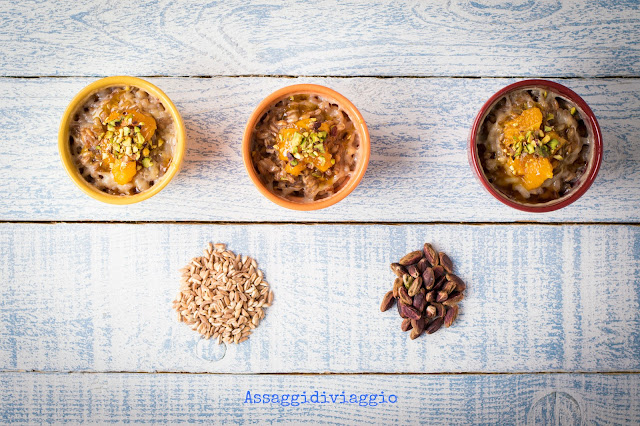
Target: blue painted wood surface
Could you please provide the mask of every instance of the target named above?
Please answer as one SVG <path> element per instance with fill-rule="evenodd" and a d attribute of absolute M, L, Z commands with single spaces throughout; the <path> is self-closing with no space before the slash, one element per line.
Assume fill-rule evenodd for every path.
<path fill-rule="evenodd" d="M 57 150 L 57 128 L 63 112 L 73 95 L 93 79 L 43 79 L 0 79 L 0 90 L 8 94 L 0 105 L 0 127 L 6 130 L 5 152 L 0 161 L 4 185 L 0 186 L 0 220 L 178 221 L 273 222 L 308 221 L 334 222 L 353 221 L 380 222 L 486 222 L 534 221 L 549 222 L 637 222 L 640 214 L 640 150 L 633 148 L 640 130 L 640 82 L 635 79 L 574 79 L 560 81 L 584 96 L 594 110 L 602 127 L 605 150 L 602 167 L 595 183 L 583 197 L 567 208 L 547 214 L 524 213 L 503 205 L 486 192 L 472 173 L 467 157 L 467 137 L 473 120 L 484 101 L 514 79 L 279 79 L 271 78 L 151 79 L 173 99 L 185 120 L 187 131 L 187 151 L 182 170 L 162 192 L 147 201 L 126 207 L 105 205 L 84 195 L 65 174 Z M 246 121 L 260 100 L 278 88 L 301 82 L 315 82 L 334 88 L 352 100 L 361 111 L 370 129 L 372 154 L 366 175 L 354 192 L 334 207 L 314 212 L 295 212 L 279 207 L 261 196 L 250 180 L 242 163 L 240 145 Z M 29 125 L 25 127 L 24 116 L 29 116 Z"/>
<path fill-rule="evenodd" d="M 79 224 L 0 224 L 0 273 L 7 281 L 0 289 L 0 370 L 75 371 L 174 371 L 244 373 L 443 373 L 452 372 L 499 373 L 640 371 L 640 226 L 458 225 L 418 226 L 348 225 L 277 225 Z M 265 318 L 246 343 L 219 348 L 216 343 L 202 341 L 188 326 L 177 322 L 171 304 L 179 288 L 179 271 L 211 241 L 227 243 L 231 250 L 254 257 L 275 294 L 274 305 L 267 309 Z M 406 253 L 421 247 L 428 240 L 452 258 L 458 275 L 468 283 L 458 320 L 449 328 L 413 341 L 399 329 L 401 321 L 395 309 L 380 313 L 380 300 L 391 289 L 394 276 L 388 265 Z"/>

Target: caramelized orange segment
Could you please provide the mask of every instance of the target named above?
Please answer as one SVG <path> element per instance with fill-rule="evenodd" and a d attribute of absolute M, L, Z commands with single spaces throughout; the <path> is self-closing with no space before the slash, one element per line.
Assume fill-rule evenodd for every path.
<path fill-rule="evenodd" d="M 325 122 L 322 123 L 319 128 L 318 131 L 324 131 L 328 133 L 330 133 L 331 128 L 330 127 L 329 123 L 325 121 Z"/>
<path fill-rule="evenodd" d="M 123 185 L 128 183 L 132 180 L 136 173 L 136 162 L 134 161 L 123 162 L 120 160 L 116 159 L 113 164 L 111 172 L 117 184 Z"/>
<path fill-rule="evenodd" d="M 315 168 L 322 172 L 326 172 L 332 166 L 331 159 L 331 154 L 327 152 L 323 153 L 319 153 L 318 157 L 313 157 L 310 162 L 314 165 Z"/>
<path fill-rule="evenodd" d="M 523 112 L 517 117 L 512 120 L 508 121 L 504 124 L 504 140 L 505 144 L 510 145 L 516 142 L 519 136 L 529 131 L 533 131 L 539 129 L 542 124 L 542 113 L 540 109 L 536 107 L 534 107 L 523 111 Z"/>
<path fill-rule="evenodd" d="M 308 118 L 306 119 L 298 120 L 295 124 L 295 126 L 299 129 L 304 131 L 308 131 L 311 130 L 311 124 L 315 122 L 315 120 L 310 119 L 312 118 Z"/>
<path fill-rule="evenodd" d="M 530 155 L 525 155 L 509 161 L 509 165 L 514 175 L 522 177 L 523 186 L 529 191 L 540 187 L 544 182 L 546 180 L 553 177 L 553 168 L 548 158 L 546 158 Z"/>
<path fill-rule="evenodd" d="M 312 125 L 317 120 L 310 118 L 300 120 L 295 123 L 295 127 L 302 131 L 309 131 L 313 130 Z M 323 131 L 330 132 L 330 127 L 329 122 L 323 121 L 317 130 L 318 132 Z"/>
<path fill-rule="evenodd" d="M 296 166 L 292 166 L 290 162 L 286 164 L 285 169 L 286 172 L 292 175 L 297 176 L 306 168 L 306 163 L 302 162 L 298 162 Z"/>
<path fill-rule="evenodd" d="M 109 153 L 101 160 L 101 164 L 100 167 L 104 170 L 110 170 L 115 160 L 115 158 Z"/>

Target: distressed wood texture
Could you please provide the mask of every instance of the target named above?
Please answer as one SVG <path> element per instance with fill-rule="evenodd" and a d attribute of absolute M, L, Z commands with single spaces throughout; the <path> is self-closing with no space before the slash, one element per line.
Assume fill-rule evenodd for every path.
<path fill-rule="evenodd" d="M 0 90 L 6 94 L 0 106 L 0 125 L 4 130 L 3 154 L 0 159 L 3 184 L 0 188 L 0 220 L 28 220 L 243 221 L 374 221 L 409 222 L 596 221 L 637 222 L 640 215 L 640 150 L 636 149 L 636 135 L 640 134 L 640 79 L 594 80 L 562 80 L 584 97 L 599 118 L 604 136 L 605 154 L 600 174 L 591 189 L 573 205 L 554 213 L 538 214 L 520 212 L 503 205 L 486 192 L 473 175 L 467 159 L 467 137 L 473 119 L 479 108 L 496 91 L 514 79 L 308 79 L 255 78 L 171 79 L 150 79 L 170 95 L 183 115 L 187 127 L 188 147 L 182 170 L 160 194 L 140 204 L 125 207 L 105 205 L 84 195 L 65 174 L 57 150 L 57 125 L 71 97 L 93 79 L 0 79 Z M 240 143 L 246 120 L 257 103 L 276 88 L 301 82 L 315 82 L 334 88 L 350 98 L 362 111 L 371 132 L 372 154 L 366 176 L 354 192 L 336 206 L 316 212 L 295 212 L 279 207 L 260 195 L 249 179 L 242 163 Z"/>
<path fill-rule="evenodd" d="M 404 375 L 325 375 L 315 376 L 267 375 L 105 374 L 75 374 L 1 373 L 0 386 L 11 391 L 0 395 L 0 421 L 29 423 L 78 422 L 104 423 L 155 422 L 168 423 L 187 422 L 226 424 L 230 423 L 269 424 L 275 423 L 302 424 L 519 424 L 540 425 L 637 424 L 640 420 L 640 374 L 597 375 L 589 374 L 408 376 Z M 252 402 L 256 394 L 270 394 L 269 401 L 277 394 L 279 403 L 246 403 L 248 391 Z M 358 403 L 349 403 L 352 394 Z M 287 395 L 285 403 L 281 402 L 282 395 Z M 311 402 L 317 391 L 317 402 Z"/>
<path fill-rule="evenodd" d="M 55 75 L 228 75 L 267 74 L 273 75 L 462 76 L 639 76 L 640 56 L 637 41 L 640 37 L 640 13 L 636 1 L 577 1 L 517 0 L 508 2 L 455 0 L 446 2 L 396 1 L 322 1 L 312 3 L 275 0 L 249 3 L 241 1 L 186 2 L 180 1 L 134 2 L 126 7 L 99 7 L 91 0 L 53 2 L 3 0 L 0 4 L 0 42 L 3 56 L 0 74 L 14 76 Z M 131 16 L 135 16 L 136 24 L 131 26 Z"/>
<path fill-rule="evenodd" d="M 0 370 L 79 371 L 166 371 L 254 373 L 304 372 L 586 372 L 640 372 L 640 226 L 461 225 L 416 226 L 328 225 L 242 225 L 4 224 L 0 226 L 0 274 L 3 278 L 0 294 Z M 227 243 L 232 250 L 256 258 L 276 296 L 264 320 L 246 343 L 226 347 L 202 339 L 186 325 L 178 323 L 170 305 L 179 287 L 179 269 L 200 253 L 208 241 Z M 391 287 L 393 277 L 388 264 L 427 240 L 449 254 L 468 287 L 459 318 L 452 327 L 413 341 L 400 330 L 400 320 L 395 308 L 382 314 L 379 310 L 381 298 Z"/>

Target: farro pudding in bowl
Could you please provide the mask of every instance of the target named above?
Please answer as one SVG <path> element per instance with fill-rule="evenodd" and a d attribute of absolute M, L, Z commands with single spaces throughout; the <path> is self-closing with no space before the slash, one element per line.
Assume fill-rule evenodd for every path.
<path fill-rule="evenodd" d="M 545 82 L 545 85 L 522 84 L 498 96 L 488 109 L 486 115 L 477 129 L 476 138 L 477 157 L 485 181 L 503 197 L 526 210 L 535 211 L 536 206 L 548 211 L 563 207 L 578 198 L 590 185 L 598 171 L 602 149 L 599 129 L 595 117 L 584 101 L 568 89 L 551 82 Z"/>
<path fill-rule="evenodd" d="M 161 91 L 149 83 L 139 79 L 112 76 L 113 85 L 101 79 L 94 88 L 80 93 L 69 108 L 63 121 L 68 151 L 61 152 L 66 167 L 70 162 L 77 173 L 69 173 L 85 192 L 103 201 L 112 202 L 117 198 L 123 199 L 124 203 L 139 201 L 160 190 L 176 171 L 184 149 L 184 129 L 180 118 L 175 108 Z M 90 186 L 92 190 L 88 191 L 82 184 Z M 83 181 L 78 182 L 78 174 Z"/>
<path fill-rule="evenodd" d="M 361 162 L 368 162 L 368 135 L 364 121 L 353 106 L 337 93 L 329 93 L 329 89 L 317 86 L 305 88 L 311 90 L 295 90 L 270 102 L 250 129 L 246 128 L 249 135 L 250 167 L 263 187 L 271 194 L 281 200 L 280 204 L 288 207 L 302 209 L 321 208 L 326 205 L 319 205 L 344 191 L 348 184 L 352 184 L 347 193 L 352 190 L 364 173 Z M 347 102 L 351 108 L 343 106 Z"/>

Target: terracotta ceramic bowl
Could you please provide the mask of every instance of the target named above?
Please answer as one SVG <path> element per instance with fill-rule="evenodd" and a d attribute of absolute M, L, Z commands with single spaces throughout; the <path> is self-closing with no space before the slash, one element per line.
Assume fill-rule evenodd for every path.
<path fill-rule="evenodd" d="M 300 84 L 282 88 L 274 92 L 261 101 L 248 120 L 244 133 L 242 144 L 242 157 L 248 174 L 257 189 L 269 200 L 283 207 L 295 210 L 306 211 L 321 209 L 328 207 L 342 200 L 354 190 L 363 178 L 369 161 L 370 153 L 370 139 L 367 127 L 362 116 L 356 107 L 346 98 L 337 92 L 324 86 L 309 84 Z M 297 94 L 316 94 L 332 100 L 346 112 L 353 123 L 359 136 L 360 145 L 355 169 L 344 185 L 334 194 L 326 198 L 314 201 L 307 201 L 284 198 L 270 191 L 261 180 L 255 167 L 251 155 L 253 131 L 263 116 L 274 104 L 288 97 Z"/>
<path fill-rule="evenodd" d="M 516 209 L 528 212 L 550 212 L 567 206 L 575 201 L 583 195 L 595 180 L 601 164 L 603 152 L 602 139 L 600 128 L 596 118 L 592 111 L 583 99 L 570 89 L 560 84 L 545 80 L 523 80 L 507 86 L 495 93 L 482 107 L 474 120 L 469 139 L 468 156 L 471 167 L 479 181 L 488 192 L 501 202 Z M 478 152 L 478 139 L 483 123 L 496 104 L 508 93 L 517 90 L 522 90 L 529 88 L 543 88 L 558 94 L 575 105 L 587 129 L 591 145 L 591 149 L 583 176 L 580 181 L 566 194 L 554 200 L 538 204 L 518 202 L 508 197 L 488 180 L 480 160 Z"/>
<path fill-rule="evenodd" d="M 64 113 L 59 129 L 58 148 L 64 168 L 75 184 L 85 193 L 95 199 L 106 203 L 119 205 L 136 203 L 149 198 L 161 191 L 178 172 L 184 156 L 186 144 L 186 136 L 185 127 L 181 117 L 175 106 L 165 93 L 153 84 L 139 78 L 123 76 L 102 78 L 90 84 L 83 89 L 74 97 Z M 74 114 L 77 110 L 95 91 L 111 86 L 131 86 L 140 88 L 160 100 L 165 109 L 169 111 L 174 123 L 176 138 L 176 145 L 171 163 L 163 176 L 150 188 L 134 195 L 117 195 L 105 193 L 85 180 L 78 170 L 71 154 L 69 141 L 70 133 L 70 125 Z"/>

